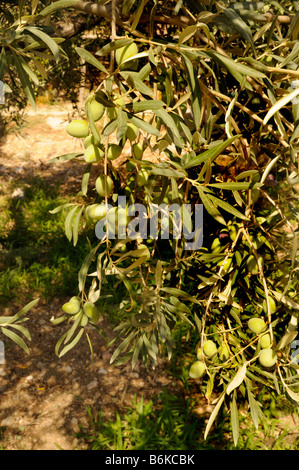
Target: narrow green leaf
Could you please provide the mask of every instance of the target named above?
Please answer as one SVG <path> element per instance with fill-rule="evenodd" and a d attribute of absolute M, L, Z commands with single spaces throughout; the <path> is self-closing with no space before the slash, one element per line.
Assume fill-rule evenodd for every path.
<path fill-rule="evenodd" d="M 39 302 L 39 298 L 37 298 L 30 302 L 26 305 L 18 312 L 17 313 L 14 317 L 15 319 L 19 318 L 26 313 L 32 308 Z"/>
<path fill-rule="evenodd" d="M 58 156 L 57 157 L 53 157 L 46 162 L 48 163 L 54 163 L 58 162 L 67 161 L 81 156 L 84 154 L 81 152 L 79 153 L 71 153 Z"/>
<path fill-rule="evenodd" d="M 102 136 L 106 137 L 110 135 L 117 129 L 118 123 L 118 122 L 117 118 L 113 119 L 112 119 L 104 128 L 102 132 Z"/>
<path fill-rule="evenodd" d="M 68 207 L 76 205 L 72 203 L 66 203 L 64 204 L 63 204 L 59 206 L 58 206 L 54 209 L 49 211 L 49 213 L 54 214 L 55 214 Z"/>
<path fill-rule="evenodd" d="M 91 110 L 90 100 L 88 101 L 86 101 L 85 107 L 86 113 L 91 131 L 94 139 L 95 145 L 99 145 L 101 142 L 101 138 L 98 130 L 95 124 Z"/>
<path fill-rule="evenodd" d="M 179 121 L 179 128 L 182 130 L 190 144 L 192 145 L 193 141 L 193 136 L 189 128 L 186 124 L 181 118 Z"/>
<path fill-rule="evenodd" d="M 103 91 L 99 90 L 98 89 L 95 93 L 95 96 L 97 100 L 98 101 L 106 107 L 111 108 L 116 107 L 116 106 L 113 101 L 111 101 Z"/>
<path fill-rule="evenodd" d="M 65 230 L 65 234 L 69 241 L 71 241 L 72 237 L 73 229 L 73 220 L 78 207 L 76 204 L 68 213 L 65 220 L 65 226 L 64 224 Z"/>
<path fill-rule="evenodd" d="M 189 93 L 184 94 L 175 104 L 172 109 L 173 110 L 177 109 L 180 106 L 191 97 L 191 92 L 187 92 Z"/>
<path fill-rule="evenodd" d="M 166 105 L 161 101 L 159 100 L 142 100 L 144 101 L 133 102 L 132 107 L 134 112 L 139 113 L 137 112 L 141 112 L 149 110 L 154 110 L 161 109 L 161 108 Z"/>
<path fill-rule="evenodd" d="M 196 70 L 191 62 L 187 56 L 183 54 L 183 56 L 187 72 L 188 82 L 191 94 L 191 103 L 194 119 L 195 126 L 198 131 L 201 117 L 201 89 L 198 80 Z"/>
<path fill-rule="evenodd" d="M 119 142 L 126 133 L 127 129 L 127 113 L 125 112 L 120 108 L 118 109 L 117 120 L 117 133 L 116 137 Z"/>
<path fill-rule="evenodd" d="M 142 81 L 148 80 L 150 72 L 152 71 L 152 67 L 150 63 L 146 63 L 146 65 L 142 67 L 140 71 L 137 72 L 138 78 Z"/>
<path fill-rule="evenodd" d="M 110 363 L 111 365 L 120 354 L 121 352 L 126 350 L 130 343 L 138 333 L 139 332 L 135 330 L 127 336 L 127 337 L 116 349 L 112 355 L 110 359 Z"/>
<path fill-rule="evenodd" d="M 128 16 L 131 9 L 136 2 L 136 0 L 124 0 L 122 4 L 122 14 L 125 18 L 126 17 Z"/>
<path fill-rule="evenodd" d="M 263 183 L 265 182 L 267 177 L 272 169 L 280 158 L 281 156 L 279 155 L 277 156 L 271 160 L 265 169 L 261 178 L 261 183 Z"/>
<path fill-rule="evenodd" d="M 150 124 L 135 116 L 129 114 L 129 121 L 133 124 L 138 128 L 143 130 L 149 134 L 154 135 L 158 137 L 160 137 L 161 134 L 160 133 L 157 129 Z"/>
<path fill-rule="evenodd" d="M 177 179 L 187 177 L 186 172 L 178 170 L 176 170 L 168 168 L 161 168 L 157 167 L 153 169 L 149 172 L 153 175 L 158 175 L 163 176 L 176 178 Z"/>
<path fill-rule="evenodd" d="M 35 59 L 32 59 L 32 61 L 34 65 L 42 77 L 47 80 L 48 78 L 48 74 L 45 68 L 41 62 Z"/>
<path fill-rule="evenodd" d="M 79 292 L 83 292 L 87 274 L 91 263 L 96 252 L 98 248 L 98 245 L 92 249 L 85 258 L 83 263 L 79 271 L 78 276 L 78 280 Z"/>
<path fill-rule="evenodd" d="M 83 310 L 81 309 L 79 313 L 75 316 L 75 319 L 71 327 L 68 331 L 66 336 L 64 340 L 64 344 L 68 343 L 70 341 L 78 327 L 81 321 L 84 314 Z"/>
<path fill-rule="evenodd" d="M 163 283 L 162 281 L 163 269 L 161 260 L 158 260 L 157 263 L 155 273 L 155 280 L 157 288 L 158 289 L 160 289 L 161 288 Z"/>
<path fill-rule="evenodd" d="M 30 353 L 28 347 L 22 338 L 12 331 L 9 330 L 9 329 L 2 327 L 0 329 L 2 333 L 8 337 L 14 342 L 28 354 Z"/>
<path fill-rule="evenodd" d="M 31 79 L 34 84 L 38 86 L 40 83 L 38 78 L 34 71 L 30 68 L 28 64 L 21 58 L 20 58 L 22 66 L 24 70 L 28 75 L 30 79 Z"/>
<path fill-rule="evenodd" d="M 218 401 L 208 421 L 205 431 L 204 435 L 204 439 L 206 439 L 213 423 L 216 418 L 219 411 L 223 403 L 225 396 L 225 390 L 219 397 Z"/>
<path fill-rule="evenodd" d="M 236 135 L 219 144 L 214 146 L 208 150 L 198 155 L 194 158 L 188 161 L 187 162 L 183 167 L 186 169 L 191 168 L 200 164 L 203 163 L 209 159 L 211 160 L 211 162 L 222 152 L 233 142 L 238 138 L 240 137 L 240 135 Z"/>
<path fill-rule="evenodd" d="M 143 341 L 148 353 L 152 358 L 155 362 L 157 359 L 157 355 L 152 345 L 149 341 L 145 334 L 143 336 Z"/>
<path fill-rule="evenodd" d="M 209 158 L 206 163 L 205 162 L 206 168 L 204 182 L 204 184 L 206 187 L 209 183 L 211 178 L 212 172 L 211 160 Z"/>
<path fill-rule="evenodd" d="M 10 324 L 14 322 L 15 321 L 13 316 L 0 316 L 0 325 L 5 325 L 5 326 Z"/>
<path fill-rule="evenodd" d="M 128 38 L 124 39 L 121 39 L 109 42 L 109 43 L 104 46 L 98 51 L 97 50 L 96 55 L 103 56 L 108 54 L 118 49 L 126 46 L 132 43 L 134 39 Z"/>
<path fill-rule="evenodd" d="M 246 41 L 248 41 L 253 51 L 255 58 L 256 56 L 256 50 L 255 46 L 250 29 L 245 22 L 239 15 L 238 13 L 231 8 L 225 8 L 223 11 L 224 16 L 228 19 L 230 24 L 239 32 L 242 38 Z"/>
<path fill-rule="evenodd" d="M 101 71 L 108 75 L 108 71 L 107 70 L 102 63 L 97 60 L 92 54 L 81 47 L 75 47 L 75 49 L 79 56 L 84 60 L 95 67 L 96 68 Z"/>
<path fill-rule="evenodd" d="M 38 7 L 39 0 L 32 0 L 31 9 L 31 14 L 34 15 L 36 11 L 37 5 Z"/>
<path fill-rule="evenodd" d="M 212 199 L 206 193 L 202 187 L 198 186 L 197 189 L 202 203 L 209 214 L 222 225 L 226 225 L 226 222 L 218 210 Z"/>
<path fill-rule="evenodd" d="M 62 357 L 64 355 L 74 347 L 79 341 L 84 331 L 84 328 L 81 328 L 76 336 L 71 343 L 67 344 L 62 350 L 59 355 L 59 357 Z"/>
<path fill-rule="evenodd" d="M 242 191 L 240 190 L 256 189 L 261 187 L 263 183 L 243 182 L 228 182 L 226 183 L 212 183 L 208 185 L 209 187 L 218 188 L 216 189 L 231 190 L 229 191 L 235 190 Z"/>
<path fill-rule="evenodd" d="M 82 194 L 84 197 L 87 193 L 88 189 L 88 185 L 90 177 L 90 173 L 92 166 L 91 162 L 90 164 L 88 164 L 85 170 L 82 178 L 81 187 Z"/>
<path fill-rule="evenodd" d="M 201 302 L 193 296 L 181 290 L 176 288 L 166 287 L 161 287 L 160 290 L 164 292 L 168 293 L 174 296 L 181 297 L 189 301 L 197 304 L 201 304 Z"/>
<path fill-rule="evenodd" d="M 58 357 L 59 355 L 59 350 L 62 343 L 68 332 L 65 332 L 59 339 L 56 344 L 55 347 L 55 353 Z"/>
<path fill-rule="evenodd" d="M 182 44 L 187 41 L 194 35 L 197 30 L 197 25 L 189 25 L 191 26 L 187 26 L 180 34 L 179 37 L 178 44 Z"/>
<path fill-rule="evenodd" d="M 53 326 L 54 324 L 54 326 L 64 322 L 65 321 L 70 317 L 67 315 L 63 315 L 63 316 L 56 318 L 51 318 L 50 321 Z"/>
<path fill-rule="evenodd" d="M 27 26 L 23 29 L 26 31 L 37 37 L 46 44 L 51 51 L 55 59 L 57 63 L 59 59 L 59 48 L 57 44 L 50 36 L 43 32 L 40 28 L 36 27 L 33 27 Z"/>
<path fill-rule="evenodd" d="M 147 257 L 147 256 L 142 254 L 142 251 L 144 252 L 145 250 L 140 250 L 140 257 L 129 266 L 126 268 L 119 268 L 117 269 L 123 273 L 123 274 L 127 274 L 133 271 L 134 271 L 134 269 L 142 264 L 146 261 Z M 136 249 L 135 252 L 137 251 Z"/>
<path fill-rule="evenodd" d="M 245 178 L 253 176 L 258 174 L 260 172 L 257 170 L 245 170 L 236 176 L 235 179 L 238 180 L 245 179 Z"/>
<path fill-rule="evenodd" d="M 247 388 L 248 398 L 250 409 L 251 415 L 255 428 L 258 429 L 259 421 L 259 406 L 252 393 L 249 388 Z"/>
<path fill-rule="evenodd" d="M 83 205 L 79 210 L 74 219 L 72 233 L 73 242 L 73 246 L 76 246 L 78 241 L 78 239 L 79 227 L 82 213 L 84 208 L 83 209 Z"/>
<path fill-rule="evenodd" d="M 208 198 L 213 202 L 214 202 L 215 205 L 220 207 L 227 212 L 243 220 L 249 220 L 248 217 L 247 217 L 231 205 L 225 201 L 214 196 L 209 194 Z"/>
<path fill-rule="evenodd" d="M 276 348 L 278 350 L 285 348 L 286 346 L 290 344 L 295 340 L 298 335 L 298 331 L 296 330 L 294 331 L 287 331 L 280 340 L 277 345 Z"/>
<path fill-rule="evenodd" d="M 145 85 L 143 81 L 135 75 L 131 74 L 130 73 L 127 77 L 127 81 L 129 85 L 130 85 L 138 91 L 143 95 L 149 96 L 153 98 L 154 94 L 153 90 L 146 85 Z"/>
<path fill-rule="evenodd" d="M 78 4 L 78 0 L 60 0 L 52 3 L 41 11 L 38 16 L 46 16 L 50 15 L 56 11 L 67 8 L 71 8 L 77 5 Z"/>
<path fill-rule="evenodd" d="M 17 70 L 18 75 L 20 80 L 25 94 L 30 104 L 34 110 L 36 110 L 36 106 L 34 92 L 29 78 L 22 65 L 23 60 L 20 60 L 16 53 L 12 50 L 13 61 L 14 59 L 14 64 Z"/>
<path fill-rule="evenodd" d="M 19 17 L 19 19 L 20 21 L 23 15 L 23 9 L 26 3 L 26 0 L 18 0 Z"/>
<path fill-rule="evenodd" d="M 167 128 L 173 138 L 175 145 L 180 148 L 183 148 L 183 145 L 179 131 L 174 120 L 171 115 L 171 113 L 169 113 L 163 108 L 155 110 L 154 111 L 155 115 L 161 119 L 163 121 Z"/>
<path fill-rule="evenodd" d="M 223 55 L 218 52 L 210 50 L 208 50 L 203 53 L 201 51 L 201 55 L 208 56 L 216 61 L 231 73 L 239 83 L 242 83 L 244 75 L 247 76 L 259 78 L 266 78 L 266 75 L 260 71 L 247 66 L 235 61 L 229 57 Z M 252 87 L 246 84 L 246 88 L 252 89 Z"/>
<path fill-rule="evenodd" d="M 268 112 L 267 113 L 263 121 L 263 125 L 266 125 L 272 116 L 282 108 L 296 97 L 299 93 L 299 88 L 297 88 L 276 102 L 276 104 L 272 106 Z"/>
<path fill-rule="evenodd" d="M 134 351 L 132 357 L 132 368 L 133 370 L 135 366 L 138 359 L 139 355 L 144 343 L 142 335 L 138 340 L 136 344 L 134 346 Z"/>
<path fill-rule="evenodd" d="M 292 51 L 291 52 L 280 64 L 280 68 L 282 68 L 286 66 L 287 64 L 295 59 L 297 59 L 299 54 L 299 43 L 297 42 L 296 42 L 293 47 Z"/>
<path fill-rule="evenodd" d="M 237 405 L 235 395 L 235 393 L 231 402 L 230 410 L 231 414 L 231 422 L 234 444 L 236 447 L 239 439 L 239 421 Z"/>
<path fill-rule="evenodd" d="M 134 18 L 131 27 L 131 32 L 134 32 L 136 29 L 142 14 L 146 3 L 144 0 L 140 0 L 137 7 L 136 11 L 134 13 Z"/>
<path fill-rule="evenodd" d="M 297 393 L 292 390 L 287 386 L 286 387 L 286 394 L 288 395 L 292 402 L 296 404 L 297 405 L 299 405 L 299 393 Z"/>
<path fill-rule="evenodd" d="M 28 329 L 21 325 L 17 324 L 11 324 L 10 327 L 15 329 L 19 331 L 21 333 L 30 341 L 31 341 L 31 336 L 29 331 L 28 330 Z"/>
<path fill-rule="evenodd" d="M 5 49 L 3 46 L 1 51 L 0 58 L 0 79 L 1 81 L 4 77 L 6 70 L 6 56 Z"/>
<path fill-rule="evenodd" d="M 239 369 L 235 375 L 232 380 L 227 387 L 226 392 L 228 395 L 236 388 L 240 386 L 244 379 L 246 375 L 247 368 L 247 364 L 245 362 L 241 368 L 239 368 Z"/>

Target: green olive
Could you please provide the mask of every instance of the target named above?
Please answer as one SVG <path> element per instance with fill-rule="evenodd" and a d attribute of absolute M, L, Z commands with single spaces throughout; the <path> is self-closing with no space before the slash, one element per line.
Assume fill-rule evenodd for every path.
<path fill-rule="evenodd" d="M 77 138 L 84 138 L 88 136 L 89 130 L 89 126 L 88 122 L 83 120 L 78 119 L 72 121 L 66 126 L 66 130 L 68 133 L 70 135 Z"/>
<path fill-rule="evenodd" d="M 121 155 L 122 151 L 122 147 L 116 144 L 112 144 L 114 143 L 110 144 L 108 148 L 107 157 L 109 160 L 113 160 L 118 158 Z"/>
<path fill-rule="evenodd" d="M 276 309 L 276 304 L 275 300 L 271 297 L 269 297 L 269 302 L 270 312 L 271 314 L 275 313 Z M 263 307 L 263 311 L 266 313 L 268 312 L 267 307 L 267 303 L 266 298 L 263 302 L 262 307 Z"/>
<path fill-rule="evenodd" d="M 100 120 L 103 115 L 105 111 L 105 107 L 95 99 L 93 99 L 90 103 L 90 108 L 93 120 L 96 122 L 96 121 Z"/>
<path fill-rule="evenodd" d="M 195 379 L 200 378 L 205 374 L 206 370 L 206 366 L 204 362 L 200 361 L 196 361 L 196 362 L 192 364 L 189 370 L 189 377 Z"/>
<path fill-rule="evenodd" d="M 142 158 L 143 152 L 143 148 L 142 144 L 138 142 L 138 143 L 133 144 L 132 148 L 135 159 L 140 160 Z"/>
<path fill-rule="evenodd" d="M 265 321 L 261 318 L 250 318 L 248 322 L 248 327 L 252 333 L 258 334 L 262 332 L 265 329 L 266 325 Z"/>
<path fill-rule="evenodd" d="M 277 360 L 277 355 L 273 349 L 269 348 L 265 349 L 262 349 L 260 352 L 259 357 L 259 361 L 262 366 L 266 368 L 270 368 L 274 366 L 276 364 Z"/>
<path fill-rule="evenodd" d="M 84 154 L 84 158 L 87 163 L 93 163 L 98 161 L 102 158 L 104 157 L 104 152 L 100 148 L 95 145 L 91 144 L 85 150 Z"/>
<path fill-rule="evenodd" d="M 132 70 L 136 70 L 138 66 L 138 60 L 133 60 L 131 61 L 127 59 L 129 59 L 137 54 L 138 54 L 138 48 L 136 44 L 132 43 L 116 50 L 115 53 L 115 58 L 117 65 L 121 65 L 124 64 L 126 68 L 128 68 Z"/>
<path fill-rule="evenodd" d="M 95 184 L 97 193 L 102 197 L 105 197 L 105 175 L 101 174 L 96 180 Z M 112 178 L 108 175 L 107 174 L 106 180 L 107 196 L 108 196 L 112 193 L 114 188 L 114 184 Z"/>
<path fill-rule="evenodd" d="M 81 305 L 80 301 L 78 297 L 72 297 L 67 303 L 63 304 L 62 309 L 65 313 L 72 315 L 73 315 L 77 314 L 80 310 L 81 309 Z"/>
<path fill-rule="evenodd" d="M 138 135 L 138 129 L 134 124 L 130 123 L 128 123 L 127 126 L 126 137 L 131 141 L 135 141 Z"/>
<path fill-rule="evenodd" d="M 149 176 L 147 171 L 143 168 L 137 173 L 137 184 L 139 187 L 144 186 L 147 182 Z"/>
<path fill-rule="evenodd" d="M 266 349 L 270 347 L 271 345 L 271 341 L 270 334 L 266 333 L 268 334 L 263 335 L 260 340 L 260 344 L 262 349 Z"/>
<path fill-rule="evenodd" d="M 203 351 L 205 355 L 209 358 L 211 358 L 217 354 L 217 349 L 218 351 L 217 345 L 212 340 L 208 340 L 204 343 L 203 347 Z"/>

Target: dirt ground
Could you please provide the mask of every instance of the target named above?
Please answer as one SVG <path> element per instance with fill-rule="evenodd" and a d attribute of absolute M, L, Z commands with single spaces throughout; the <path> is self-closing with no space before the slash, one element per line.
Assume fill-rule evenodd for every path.
<path fill-rule="evenodd" d="M 173 390 L 177 385 L 168 378 L 162 363 L 154 373 L 148 374 L 143 365 L 139 365 L 132 371 L 130 364 L 116 367 L 110 365 L 110 358 L 113 350 L 107 349 L 105 339 L 92 328 L 86 327 L 93 345 L 94 355 L 92 359 L 87 339 L 84 337 L 74 349 L 61 359 L 57 358 L 54 350 L 56 342 L 64 331 L 64 327 L 52 326 L 49 318 L 58 314 L 65 299 L 60 299 L 48 305 L 41 302 L 30 312 L 30 320 L 27 324 L 32 337 L 29 356 L 14 344 L 8 343 L 5 353 L 5 364 L 0 366 L 0 447 L 9 450 L 68 450 L 86 448 L 86 444 L 75 436 L 82 426 L 92 432 L 91 423 L 86 409 L 89 405 L 96 419 L 99 410 L 103 413 L 104 417 L 113 418 L 116 410 L 120 410 L 129 405 L 134 396 L 148 398 L 162 390 L 166 386 Z M 12 132 L 4 139 L 0 140 L 0 184 L 30 175 L 49 176 L 59 180 L 61 185 L 69 188 L 72 184 L 79 189 L 83 168 L 81 163 L 58 163 L 50 166 L 47 162 L 51 157 L 82 150 L 82 142 L 66 134 L 65 127 L 72 117 L 72 107 L 67 103 L 53 106 L 39 105 L 36 113 L 29 108 L 24 125 L 16 132 Z M 110 339 L 112 335 L 111 326 L 104 320 L 100 325 Z M 1 315 L 17 313 L 6 310 Z"/>

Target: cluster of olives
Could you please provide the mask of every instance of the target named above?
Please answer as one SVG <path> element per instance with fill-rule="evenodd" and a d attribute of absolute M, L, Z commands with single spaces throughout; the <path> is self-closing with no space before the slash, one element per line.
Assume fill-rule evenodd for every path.
<path fill-rule="evenodd" d="M 81 119 L 75 119 L 66 126 L 66 132 L 73 137 L 83 139 L 84 151 L 84 158 L 87 163 L 94 163 L 103 159 L 105 154 L 103 146 L 100 144 L 96 144 L 94 137 L 90 132 L 90 127 L 88 121 Z M 105 107 L 94 97 L 91 99 L 88 97 L 92 117 L 95 122 L 99 121 L 103 116 L 105 112 Z M 122 146 L 114 143 L 110 143 L 108 148 L 107 157 L 110 160 L 115 160 L 122 154 Z M 130 138 L 137 136 L 137 128 L 130 123 L 128 123 L 127 137 L 130 136 Z"/>
<path fill-rule="evenodd" d="M 251 251 L 252 246 L 256 251 L 264 244 L 269 245 L 269 243 L 261 232 L 255 234 L 251 233 L 247 234 L 250 240 L 250 243 L 245 235 L 241 236 L 242 243 L 247 252 L 245 262 L 247 271 L 251 275 L 259 275 L 260 271 L 260 266 L 264 268 L 264 260 L 267 259 L 267 255 L 262 256 L 258 254 L 257 259 L 254 254 L 248 252 L 248 247 Z M 228 226 L 220 231 L 218 236 L 212 240 L 211 247 L 211 251 L 213 255 L 223 254 L 225 248 L 229 242 L 235 242 L 240 226 L 235 223 L 229 223 Z M 222 273 L 225 274 L 230 271 L 232 266 L 233 254 L 230 254 L 223 265 Z M 220 267 L 223 263 L 223 260 L 221 260 L 216 264 Z"/>
<path fill-rule="evenodd" d="M 214 358 L 217 354 L 220 361 L 224 362 L 228 360 L 230 355 L 229 349 L 226 343 L 222 343 L 219 348 L 216 343 L 212 340 L 208 340 L 204 342 L 202 350 L 200 347 L 197 351 L 197 360 L 191 366 L 189 370 L 189 376 L 194 379 L 201 378 L 206 372 L 206 362 Z"/>
<path fill-rule="evenodd" d="M 94 137 L 90 131 L 90 126 L 88 121 L 83 119 L 74 119 L 66 127 L 66 131 L 72 136 L 78 138 L 82 138 L 85 150 L 84 153 L 84 158 L 87 163 L 93 163 L 101 160 L 104 156 L 104 150 L 102 145 L 95 141 Z M 127 60 L 139 53 L 136 43 L 132 43 L 116 50 L 115 58 L 118 66 L 129 68 L 133 71 L 139 60 Z M 98 121 L 104 116 L 105 110 L 111 117 L 115 112 L 113 108 L 106 109 L 104 105 L 98 101 L 96 97 L 89 96 L 86 101 L 86 106 L 88 102 L 91 115 L 94 122 Z M 107 159 L 111 160 L 115 160 L 122 154 L 122 146 L 114 143 L 108 145 Z M 127 124 L 126 138 L 132 142 L 136 140 L 138 135 L 138 129 L 131 123 Z M 142 145 L 136 142 L 133 146 L 133 155 L 136 159 L 140 159 L 142 157 L 143 151 Z M 116 105 L 125 105 L 123 98 L 119 98 L 115 100 Z"/>
<path fill-rule="evenodd" d="M 248 327 L 250 331 L 256 335 L 261 335 L 259 340 L 259 344 L 261 348 L 258 358 L 260 364 L 265 368 L 272 368 L 277 362 L 277 355 L 272 347 L 270 334 L 266 333 L 262 334 L 266 327 L 267 326 L 263 318 L 258 317 L 254 317 L 249 319 L 248 323 Z M 276 304 L 273 298 L 269 297 L 269 306 L 271 315 L 276 311 Z M 265 299 L 262 305 L 265 313 L 267 313 L 267 303 Z"/>
<path fill-rule="evenodd" d="M 75 321 L 79 319 L 80 326 L 85 327 L 89 322 L 95 324 L 99 321 L 100 313 L 98 309 L 94 304 L 90 302 L 86 302 L 82 304 L 80 300 L 76 295 L 67 302 L 62 306 L 62 310 L 69 315 L 73 316 Z"/>
<path fill-rule="evenodd" d="M 272 346 L 271 338 L 268 332 L 262 333 L 266 329 L 267 325 L 264 319 L 260 317 L 252 317 L 247 321 L 248 328 L 254 335 L 260 335 L 259 341 L 260 349 L 258 360 L 261 366 L 267 369 L 274 367 L 277 362 L 277 355 Z M 217 354 L 220 361 L 224 362 L 228 360 L 230 356 L 230 352 L 226 343 L 222 343 L 219 348 L 213 340 L 208 340 L 203 344 L 203 348 L 198 349 L 197 354 L 197 360 L 191 366 L 189 370 L 189 376 L 194 379 L 202 377 L 206 372 L 206 360 L 212 360 Z M 271 315 L 276 311 L 276 303 L 273 298 L 269 297 L 269 306 Z M 266 300 L 264 300 L 262 306 L 265 313 L 268 311 Z"/>
<path fill-rule="evenodd" d="M 84 158 L 87 163 L 94 163 L 99 161 L 104 158 L 105 154 L 104 147 L 101 143 L 97 142 L 91 131 L 89 121 L 82 119 L 75 119 L 66 126 L 66 130 L 72 137 L 83 139 L 84 151 Z M 134 124 L 128 121 L 126 132 L 121 145 L 114 143 L 108 144 L 107 157 L 111 161 L 121 157 L 124 142 L 128 139 L 131 143 L 132 149 L 132 157 L 136 160 L 141 160 L 143 155 L 144 150 L 143 146 L 140 142 L 136 142 L 139 130 Z M 118 66 L 122 68 L 129 68 L 133 71 L 138 60 L 128 60 L 139 52 L 136 43 L 131 43 L 128 45 L 116 50 L 115 59 Z M 86 110 L 88 104 L 90 113 L 94 122 L 98 122 L 103 117 L 106 111 L 109 118 L 114 117 L 115 108 L 106 108 L 102 103 L 98 101 L 96 96 L 89 96 L 86 101 Z M 100 175 L 96 180 L 95 185 L 96 191 L 101 198 L 108 197 L 113 193 L 114 187 L 113 179 L 109 176 Z M 92 204 L 86 208 L 85 214 L 87 222 L 100 220 L 106 216 L 106 210 L 103 204 Z M 136 178 L 136 185 L 141 188 L 148 182 L 149 174 L 145 168 L 141 168 L 137 173 Z M 132 171 L 136 169 L 136 165 L 132 162 L 127 162 L 127 171 Z M 114 103 L 121 105 L 125 104 L 123 98 L 117 98 Z"/>

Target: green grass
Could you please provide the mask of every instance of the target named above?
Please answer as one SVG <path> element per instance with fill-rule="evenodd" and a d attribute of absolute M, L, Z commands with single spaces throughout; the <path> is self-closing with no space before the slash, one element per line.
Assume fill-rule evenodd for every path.
<path fill-rule="evenodd" d="M 94 422 L 90 407 L 88 410 L 93 429 L 93 434 L 78 433 L 78 437 L 90 443 L 89 450 L 174 450 L 201 449 L 204 447 L 197 442 L 203 429 L 203 425 L 197 417 L 192 414 L 192 410 L 181 396 L 175 396 L 163 391 L 159 396 L 145 403 L 142 399 L 139 401 L 135 398 L 132 404 L 122 416 L 117 412 L 114 420 L 105 422 L 101 413 Z M 213 448 L 208 443 L 207 448 Z"/>
<path fill-rule="evenodd" d="M 164 390 L 160 394 L 147 402 L 142 399 L 138 402 L 136 397 L 124 413 L 116 412 L 115 419 L 107 421 L 103 419 L 103 413 L 99 413 L 98 417 L 94 419 L 91 408 L 87 407 L 91 425 L 92 433 L 83 430 L 76 435 L 87 444 L 89 450 L 242 450 L 297 450 L 299 443 L 299 438 L 290 440 L 290 428 L 279 421 L 279 416 L 284 416 L 286 403 L 281 403 L 281 408 L 277 409 L 276 417 L 269 415 L 267 421 L 262 423 L 257 431 L 252 422 L 248 411 L 243 411 L 240 421 L 240 435 L 238 445 L 234 446 L 231 435 L 230 417 L 224 411 L 220 413 L 214 427 L 205 441 L 203 437 L 208 415 L 201 416 L 196 414 L 196 400 L 178 395 L 173 395 Z"/>
<path fill-rule="evenodd" d="M 77 288 L 77 274 L 81 264 L 88 250 L 88 244 L 85 236 L 80 237 L 76 247 L 69 243 L 64 233 L 64 218 L 62 213 L 51 215 L 49 211 L 62 203 L 67 201 L 59 195 L 59 184 L 49 183 L 46 179 L 35 177 L 28 182 L 18 184 L 24 191 L 25 199 L 13 199 L 10 195 L 15 187 L 7 187 L 4 193 L 0 199 L 0 303 L 3 305 L 21 298 L 24 301 L 30 300 L 36 293 L 48 301 L 56 297 L 72 294 Z"/>

